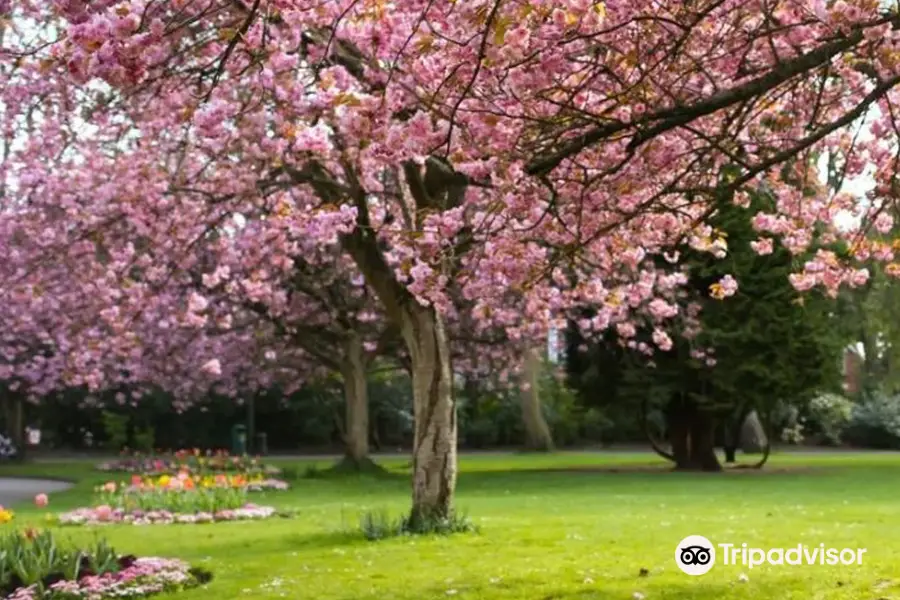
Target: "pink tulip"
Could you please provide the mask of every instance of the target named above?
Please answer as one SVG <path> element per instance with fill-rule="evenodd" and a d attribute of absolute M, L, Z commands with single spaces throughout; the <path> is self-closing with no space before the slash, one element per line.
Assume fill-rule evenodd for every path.
<path fill-rule="evenodd" d="M 102 522 L 109 521 L 112 514 L 112 508 L 107 505 L 102 505 L 95 508 L 95 514 L 98 520 Z"/>
<path fill-rule="evenodd" d="M 36 506 L 42 508 L 47 506 L 49 502 L 48 496 L 43 493 L 35 495 L 34 501 Z"/>

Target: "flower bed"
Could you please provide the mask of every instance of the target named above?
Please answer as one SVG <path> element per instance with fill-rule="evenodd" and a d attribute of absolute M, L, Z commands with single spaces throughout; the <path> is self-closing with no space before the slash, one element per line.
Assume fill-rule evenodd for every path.
<path fill-rule="evenodd" d="M 183 450 L 173 453 L 145 455 L 138 453 L 121 455 L 119 459 L 99 464 L 96 469 L 106 472 L 118 472 L 145 475 L 175 474 L 184 471 L 194 474 L 236 473 L 246 475 L 263 475 L 272 476 L 281 474 L 281 470 L 274 466 L 262 464 L 259 459 L 246 456 L 233 456 L 224 451 L 202 451 L 195 449 L 191 451 Z"/>
<path fill-rule="evenodd" d="M 126 523 L 140 525 L 179 523 L 209 523 L 221 521 L 254 520 L 266 519 L 276 515 L 274 507 L 256 505 L 248 501 L 248 494 L 251 489 L 247 482 L 228 485 L 223 474 L 218 475 L 206 484 L 183 472 L 177 477 L 162 476 L 157 480 L 135 476 L 130 485 L 120 485 L 110 482 L 97 488 L 93 505 L 58 515 L 57 520 L 62 525 L 90 525 Z"/>
<path fill-rule="evenodd" d="M 284 491 L 290 488 L 288 482 L 273 478 L 268 478 L 261 475 L 231 475 L 221 474 L 200 476 L 191 474 L 185 470 L 174 476 L 162 475 L 157 477 L 133 475 L 129 483 L 122 483 L 108 482 L 101 488 L 114 492 L 118 490 L 136 493 L 145 493 L 155 490 L 184 491 L 191 491 L 197 489 L 242 489 L 253 492 L 262 491 Z"/>
<path fill-rule="evenodd" d="M 213 512 L 201 511 L 189 513 L 164 510 L 139 510 L 129 511 L 103 506 L 79 509 L 58 515 L 57 519 L 60 525 L 94 525 L 117 524 L 148 525 L 176 524 L 198 524 L 228 521 L 261 520 L 284 515 L 278 513 L 274 507 L 247 504 L 233 509 L 224 509 Z"/>
<path fill-rule="evenodd" d="M 211 577 L 208 573 L 192 568 L 181 560 L 152 557 L 123 556 L 117 553 L 103 540 L 86 549 L 60 545 L 49 531 L 26 530 L 25 532 L 13 532 L 0 537 L 0 596 L 6 600 L 68 600 L 84 598 L 103 600 L 110 598 L 142 598 L 161 593 L 179 591 L 206 583 Z"/>

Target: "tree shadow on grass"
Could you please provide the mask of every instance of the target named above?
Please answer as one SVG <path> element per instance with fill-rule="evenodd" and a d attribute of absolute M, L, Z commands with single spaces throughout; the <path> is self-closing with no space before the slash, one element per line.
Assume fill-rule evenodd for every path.
<path fill-rule="evenodd" d="M 234 557 L 248 553 L 255 555 L 259 553 L 279 553 L 295 551 L 326 550 L 368 543 L 360 532 L 348 529 L 315 532 L 311 533 L 292 533 L 264 539 L 249 539 L 231 540 L 225 538 L 216 541 L 216 550 L 224 556 Z"/>
<path fill-rule="evenodd" d="M 532 579 L 516 579 L 487 584 L 448 586 L 433 587 L 424 593 L 420 590 L 405 590 L 410 595 L 398 594 L 390 595 L 395 600 L 418 600 L 422 598 L 440 598 L 450 596 L 456 596 L 463 600 L 470 598 L 488 598 L 502 600 L 625 600 L 632 598 L 652 597 L 657 600 L 721 600 L 725 598 L 745 598 L 747 589 L 736 589 L 736 584 L 691 582 L 683 584 L 667 584 L 662 588 L 655 586 L 647 587 L 636 581 L 633 585 L 626 583 L 620 579 L 614 580 L 611 585 L 593 584 L 577 590 L 568 589 L 555 592 Z M 759 597 L 778 597 L 775 584 L 763 586 Z"/>
<path fill-rule="evenodd" d="M 360 545 L 369 543 L 359 531 L 347 530 L 328 531 L 306 534 L 292 534 L 284 537 L 280 540 L 286 548 L 294 550 L 305 550 L 330 549 L 353 545 Z"/>
<path fill-rule="evenodd" d="M 344 459 L 324 468 L 317 465 L 313 465 L 303 470 L 291 469 L 288 476 L 294 480 L 365 480 L 396 481 L 408 479 L 409 475 L 406 471 L 390 470 L 370 460 L 362 463 L 355 463 Z"/>

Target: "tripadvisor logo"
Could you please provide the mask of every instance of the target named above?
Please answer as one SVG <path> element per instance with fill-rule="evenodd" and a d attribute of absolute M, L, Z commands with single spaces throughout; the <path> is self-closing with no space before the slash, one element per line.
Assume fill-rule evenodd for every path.
<path fill-rule="evenodd" d="M 703 536 L 691 535 L 682 540 L 676 548 L 675 555 L 676 565 L 685 573 L 693 576 L 702 575 L 710 571 L 716 562 L 718 548 L 724 565 L 741 565 L 751 569 L 765 564 L 797 566 L 804 565 L 861 565 L 863 556 L 867 550 L 863 548 L 847 548 L 839 549 L 827 547 L 823 544 L 809 546 L 802 544 L 789 548 L 776 548 L 766 549 L 750 547 L 745 543 L 740 544 L 722 543 L 715 545 Z"/>
<path fill-rule="evenodd" d="M 675 555 L 676 564 L 684 573 L 694 576 L 706 574 L 716 563 L 716 552 L 715 547 L 707 538 L 697 535 L 692 535 L 683 539 L 676 548 Z"/>

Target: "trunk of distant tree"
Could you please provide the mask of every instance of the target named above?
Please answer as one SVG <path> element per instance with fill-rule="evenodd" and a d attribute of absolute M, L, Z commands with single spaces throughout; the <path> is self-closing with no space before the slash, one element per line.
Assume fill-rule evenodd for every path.
<path fill-rule="evenodd" d="M 540 380 L 542 365 L 542 358 L 539 349 L 531 349 L 527 354 L 524 368 L 525 382 L 529 388 L 521 392 L 520 399 L 525 437 L 525 443 L 527 450 L 547 452 L 553 450 L 552 434 L 544 416 L 540 396 Z"/>
<path fill-rule="evenodd" d="M 729 464 L 736 463 L 736 453 L 741 441 L 741 432 L 743 427 L 743 423 L 751 409 L 746 402 L 741 402 L 731 416 L 724 421 L 724 444 L 725 462 Z"/>
<path fill-rule="evenodd" d="M 345 400 L 345 423 L 344 432 L 345 454 L 345 462 L 358 468 L 371 462 L 369 456 L 369 411 L 367 390 L 366 367 L 362 342 L 357 336 L 353 336 L 345 345 L 344 356 L 341 366 L 341 372 L 343 380 Z"/>
<path fill-rule="evenodd" d="M 685 470 L 692 468 L 691 462 L 690 441 L 690 421 L 688 416 L 675 410 L 670 410 L 667 416 L 667 428 L 670 442 L 672 449 L 672 455 L 675 463 L 676 469 Z"/>
<path fill-rule="evenodd" d="M 736 447 L 728 445 L 724 446 L 725 458 L 725 463 L 732 464 L 736 462 Z"/>
<path fill-rule="evenodd" d="M 718 471 L 722 469 L 715 452 L 715 438 L 716 420 L 714 416 L 699 409 L 693 416 L 691 431 L 691 460 L 695 469 L 706 471 Z"/>
<path fill-rule="evenodd" d="M 725 456 L 725 462 L 728 464 L 732 464 L 736 462 L 736 455 L 738 440 L 735 435 L 734 426 L 731 419 L 727 419 L 723 426 L 723 448 Z"/>
<path fill-rule="evenodd" d="M 24 402 L 22 398 L 18 393 L 14 393 L 7 390 L 3 399 L 4 417 L 5 417 L 7 433 L 16 451 L 16 459 L 23 460 L 25 456 L 25 446 L 26 440 L 24 418 Z"/>
<path fill-rule="evenodd" d="M 699 409 L 694 402 L 684 399 L 679 396 L 671 401 L 666 411 L 667 425 L 672 452 L 677 470 L 689 470 L 720 471 L 722 468 L 715 453 L 715 418 L 709 413 Z"/>
<path fill-rule="evenodd" d="M 457 473 L 457 417 L 454 397 L 449 343 L 442 318 L 433 308 L 411 303 L 402 308 L 402 334 L 409 350 L 411 362 L 415 425 L 413 455 L 413 504 L 409 527 L 416 529 L 420 523 L 433 519 L 442 519 L 451 516 Z"/>

